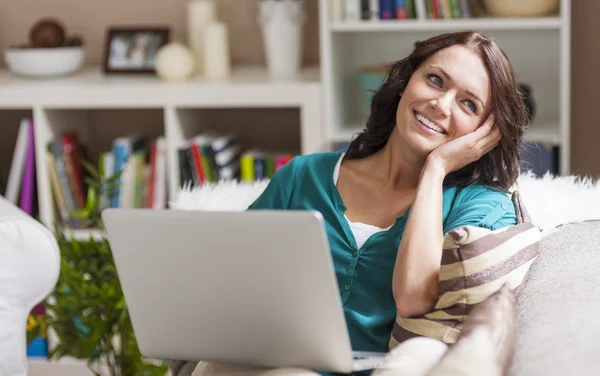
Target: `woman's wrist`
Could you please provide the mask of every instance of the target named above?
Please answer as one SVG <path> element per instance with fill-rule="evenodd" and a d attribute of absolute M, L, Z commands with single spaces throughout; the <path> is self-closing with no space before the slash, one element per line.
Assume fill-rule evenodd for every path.
<path fill-rule="evenodd" d="M 423 168 L 422 175 L 427 174 L 432 175 L 443 180 L 447 176 L 446 168 L 445 164 L 438 158 L 432 157 L 434 158 L 428 157 Z"/>

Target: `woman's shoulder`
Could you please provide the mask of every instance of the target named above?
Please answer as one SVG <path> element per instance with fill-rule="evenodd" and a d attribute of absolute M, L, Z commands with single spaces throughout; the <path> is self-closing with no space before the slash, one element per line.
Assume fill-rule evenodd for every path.
<path fill-rule="evenodd" d="M 297 167 L 309 167 L 313 168 L 331 164 L 335 165 L 344 152 L 340 151 L 334 151 L 332 152 L 319 152 L 297 156 L 292 159 Z"/>
<path fill-rule="evenodd" d="M 272 180 L 277 181 L 283 180 L 288 181 L 291 179 L 303 179 L 308 174 L 315 176 L 320 176 L 324 174 L 329 174 L 335 167 L 335 165 L 343 153 L 341 152 L 320 152 L 295 156 L 274 174 Z"/>
<path fill-rule="evenodd" d="M 466 224 L 485 227 L 492 229 L 508 226 L 516 223 L 516 213 L 511 194 L 500 189 L 492 186 L 479 183 L 474 183 L 463 187 L 448 187 L 445 193 L 444 202 L 444 212 L 447 219 L 445 229 L 449 230 L 460 225 Z"/>
<path fill-rule="evenodd" d="M 457 187 L 456 192 L 457 198 L 460 198 L 461 200 L 484 199 L 497 200 L 504 201 L 506 200 L 511 201 L 511 196 L 509 192 L 506 192 L 496 187 L 477 182 L 475 182 L 464 187 Z"/>
<path fill-rule="evenodd" d="M 338 160 L 342 156 L 343 152 L 318 152 L 309 154 L 295 156 L 284 167 L 288 174 L 297 175 L 302 175 L 308 172 L 319 174 L 322 173 L 329 173 L 330 169 L 332 172 Z"/>

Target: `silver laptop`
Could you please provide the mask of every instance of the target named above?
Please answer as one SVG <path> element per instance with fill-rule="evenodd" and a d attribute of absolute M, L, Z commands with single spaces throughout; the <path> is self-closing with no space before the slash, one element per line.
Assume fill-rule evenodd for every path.
<path fill-rule="evenodd" d="M 375 368 L 383 359 L 384 354 L 352 351 L 322 217 L 317 211 L 274 211 L 214 212 L 139 209 L 105 209 L 102 214 L 140 350 L 146 357 L 217 362 L 266 367 L 299 367 L 325 371 L 348 372 Z"/>

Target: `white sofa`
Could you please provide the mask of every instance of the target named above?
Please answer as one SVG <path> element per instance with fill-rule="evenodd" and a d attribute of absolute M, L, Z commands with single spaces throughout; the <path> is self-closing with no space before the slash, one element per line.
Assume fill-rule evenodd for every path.
<path fill-rule="evenodd" d="M 55 285 L 60 271 L 60 253 L 58 245 L 51 231 L 4 198 L 0 196 L 0 376 L 27 376 L 26 339 L 26 324 L 29 312 L 51 292 Z"/>

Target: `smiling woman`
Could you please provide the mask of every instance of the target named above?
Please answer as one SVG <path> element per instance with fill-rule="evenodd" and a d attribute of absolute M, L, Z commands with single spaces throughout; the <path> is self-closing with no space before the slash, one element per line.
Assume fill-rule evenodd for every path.
<path fill-rule="evenodd" d="M 444 237 L 453 229 L 467 225 L 495 230 L 516 224 L 515 208 L 507 191 L 518 175 L 519 147 L 526 115 L 510 63 L 495 42 L 480 34 L 466 32 L 442 35 L 416 44 L 412 54 L 392 66 L 386 81 L 372 99 L 371 115 L 364 130 L 345 151 L 312 154 L 295 157 L 275 174 L 259 197 L 249 206 L 247 210 L 316 210 L 322 215 L 352 350 L 386 353 L 396 317 L 418 317 L 434 310 L 439 294 L 439 281 Z"/>
<path fill-rule="evenodd" d="M 401 142 L 406 153 L 417 153 L 414 158 L 423 160 L 437 147 L 451 140 L 471 132 L 481 126 L 491 113 L 495 117 L 494 126 L 502 136 L 497 146 L 477 160 L 452 172 L 447 176 L 446 183 L 465 185 L 476 181 L 506 190 L 515 182 L 519 169 L 519 147 L 523 134 L 526 115 L 524 104 L 517 85 L 510 61 L 494 40 L 476 32 L 465 32 L 444 34 L 416 43 L 411 55 L 395 63 L 390 69 L 386 80 L 373 97 L 371 105 L 371 115 L 366 124 L 366 128 L 351 144 L 344 159 L 364 158 L 382 149 L 389 142 Z"/>

